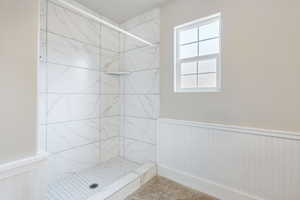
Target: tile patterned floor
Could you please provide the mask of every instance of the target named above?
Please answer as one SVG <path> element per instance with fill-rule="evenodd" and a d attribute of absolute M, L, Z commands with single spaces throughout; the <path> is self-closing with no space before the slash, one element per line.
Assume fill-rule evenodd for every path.
<path fill-rule="evenodd" d="M 217 199 L 191 189 L 176 183 L 172 181 L 162 177 L 157 176 L 150 181 L 141 188 L 136 192 L 126 199 L 127 200 L 217 200 Z"/>

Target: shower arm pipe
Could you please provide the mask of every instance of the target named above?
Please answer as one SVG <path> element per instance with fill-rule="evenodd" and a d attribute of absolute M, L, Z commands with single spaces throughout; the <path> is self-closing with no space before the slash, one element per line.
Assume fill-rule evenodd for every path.
<path fill-rule="evenodd" d="M 133 38 L 139 41 L 151 46 L 156 46 L 150 42 L 147 41 L 135 35 L 108 22 L 88 12 L 71 4 L 64 0 L 56 0 L 58 1 L 62 4 L 78 12 L 83 14 L 88 17 L 93 19 L 100 23 L 117 31 Z"/>

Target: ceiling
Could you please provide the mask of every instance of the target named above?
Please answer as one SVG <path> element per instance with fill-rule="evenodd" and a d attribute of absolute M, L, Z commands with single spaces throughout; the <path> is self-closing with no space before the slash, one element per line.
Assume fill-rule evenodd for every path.
<path fill-rule="evenodd" d="M 127 20 L 153 8 L 157 7 L 166 2 L 171 0 L 75 0 L 90 9 L 118 23 L 121 23 L 126 21 Z"/>

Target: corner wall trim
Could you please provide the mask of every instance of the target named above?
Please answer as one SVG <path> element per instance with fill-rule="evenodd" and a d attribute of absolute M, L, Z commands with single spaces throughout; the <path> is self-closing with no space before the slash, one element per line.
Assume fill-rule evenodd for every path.
<path fill-rule="evenodd" d="M 22 173 L 26 171 L 28 171 L 36 164 L 47 160 L 48 155 L 49 154 L 45 152 L 41 152 L 33 156 L 29 157 L 14 161 L 10 162 L 0 165 L 0 179 L 2 179 Z"/>

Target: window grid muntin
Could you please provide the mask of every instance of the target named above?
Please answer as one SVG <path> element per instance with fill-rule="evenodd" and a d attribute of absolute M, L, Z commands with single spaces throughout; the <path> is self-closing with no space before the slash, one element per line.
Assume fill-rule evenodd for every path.
<path fill-rule="evenodd" d="M 191 23 L 188 25 L 183 25 L 176 28 L 175 33 L 175 40 L 176 44 L 175 55 L 176 68 L 174 72 L 175 80 L 174 85 L 175 91 L 183 92 L 196 91 L 219 91 L 221 88 L 221 74 L 220 76 L 221 70 L 220 66 L 221 48 L 221 17 L 219 13 L 217 15 L 204 19 L 199 22 L 193 24 Z M 216 58 L 216 72 L 209 72 L 205 74 L 216 74 L 216 87 L 199 87 L 199 75 L 206 73 L 199 73 L 199 61 L 204 60 L 213 59 L 211 58 Z M 197 61 L 197 75 L 197 88 L 181 88 L 181 77 L 189 74 L 181 74 L 181 63 L 192 62 Z M 202 26 L 216 22 L 219 22 L 219 27 L 218 36 L 206 38 L 207 39 L 199 39 L 199 31 Z M 209 40 L 219 39 L 218 48 L 218 52 L 216 53 L 207 54 L 199 56 L 199 47 L 201 42 L 209 41 Z M 192 29 L 197 27 L 197 33 L 198 41 L 180 44 L 179 40 L 181 32 L 187 30 Z M 180 59 L 180 47 L 186 45 L 195 44 L 193 43 L 197 43 L 197 56 Z"/>
<path fill-rule="evenodd" d="M 178 63 L 177 69 L 179 69 L 179 74 L 177 77 L 178 80 L 179 78 L 180 89 L 187 89 L 181 87 L 181 77 L 184 76 L 196 75 L 197 77 L 197 86 L 191 89 L 198 88 L 196 89 L 215 88 L 213 87 L 199 87 L 199 75 L 204 74 L 216 74 L 217 79 L 216 82 L 216 86 L 218 89 L 219 85 L 218 77 L 219 75 L 218 71 L 219 59 L 219 54 L 213 54 L 211 55 L 199 56 L 191 58 L 185 59 L 180 59 L 180 61 Z M 202 61 L 210 60 L 211 59 L 216 59 L 216 63 L 217 67 L 216 72 L 207 72 L 199 73 L 199 62 Z M 182 74 L 181 71 L 181 65 L 185 63 L 190 63 L 192 62 L 196 62 L 197 64 L 197 73 Z"/>

